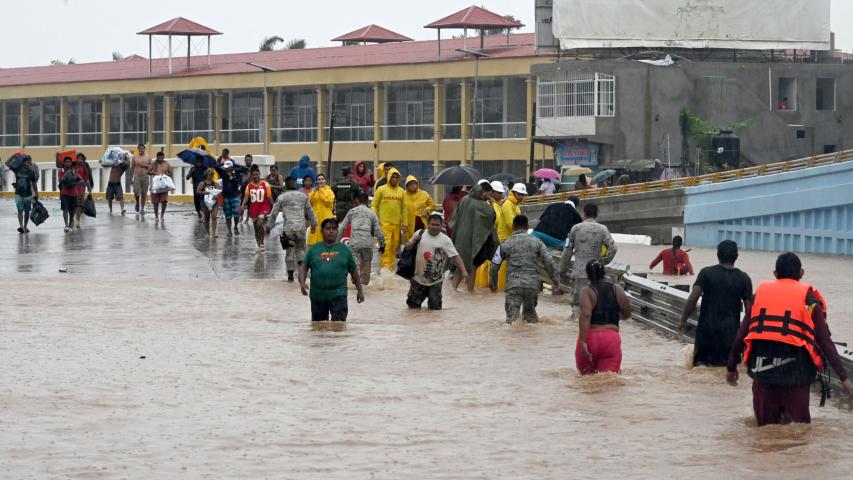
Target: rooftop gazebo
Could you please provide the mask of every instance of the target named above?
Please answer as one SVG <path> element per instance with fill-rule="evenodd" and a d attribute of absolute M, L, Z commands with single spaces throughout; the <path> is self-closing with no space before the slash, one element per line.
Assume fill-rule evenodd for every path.
<path fill-rule="evenodd" d="M 168 73 L 171 75 L 173 71 L 172 64 L 172 36 L 187 36 L 187 69 L 190 69 L 191 53 L 191 38 L 195 36 L 207 37 L 207 47 L 208 67 L 211 63 L 211 36 L 218 35 L 222 35 L 222 33 L 182 17 L 178 17 L 138 33 L 138 35 L 147 35 L 149 38 L 149 76 L 153 75 L 153 59 L 152 42 L 153 36 L 168 36 Z"/>
<path fill-rule="evenodd" d="M 441 50 L 441 29 L 462 29 L 464 37 L 464 49 L 468 49 L 467 39 L 468 37 L 467 33 L 468 29 L 478 29 L 480 32 L 480 51 L 484 46 L 484 40 L 485 30 L 494 29 L 507 29 L 507 45 L 509 45 L 510 39 L 510 30 L 525 26 L 521 22 L 502 16 L 481 7 L 472 6 L 441 19 L 426 25 L 425 28 L 430 28 L 437 29 L 438 33 L 438 52 L 440 58 Z"/>
<path fill-rule="evenodd" d="M 373 24 L 338 37 L 331 40 L 343 42 L 344 45 L 373 43 L 391 43 L 413 41 L 413 39 Z"/>

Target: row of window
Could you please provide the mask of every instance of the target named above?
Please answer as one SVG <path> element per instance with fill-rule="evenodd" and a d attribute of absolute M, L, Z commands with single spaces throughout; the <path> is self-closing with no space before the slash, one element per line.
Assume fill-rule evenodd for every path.
<path fill-rule="evenodd" d="M 326 139 L 330 136 L 329 120 L 334 117 L 334 141 L 374 142 L 374 88 L 370 86 L 331 87 L 328 105 L 319 113 L 318 96 L 316 89 L 270 89 L 271 109 L 270 141 L 274 143 L 300 143 L 317 142 L 319 117 L 323 117 Z M 437 107 L 443 112 L 442 138 L 458 140 L 461 136 L 461 83 L 453 82 L 444 85 L 444 101 L 436 106 L 434 85 L 426 81 L 390 83 L 384 89 L 382 138 L 389 141 L 430 140 L 434 138 L 434 121 Z M 477 138 L 526 138 L 526 79 L 515 77 L 497 77 L 479 80 L 473 114 L 474 132 Z M 164 95 L 154 95 L 151 99 L 143 94 L 110 98 L 109 119 L 109 145 L 132 145 L 147 142 L 149 129 L 153 134 L 155 144 L 164 144 L 166 137 L 166 112 Z M 27 146 L 55 146 L 60 144 L 60 99 L 53 98 L 27 101 L 0 101 L 0 146 L 19 146 L 21 109 L 26 107 L 28 120 L 26 142 Z M 221 100 L 221 142 L 227 144 L 264 143 L 264 95 L 262 90 L 224 91 Z M 172 144 L 182 144 L 197 136 L 213 139 L 217 105 L 216 93 L 211 92 L 175 93 L 173 109 Z M 66 144 L 71 145 L 101 145 L 103 105 L 99 98 L 69 98 L 67 102 L 68 127 Z"/>

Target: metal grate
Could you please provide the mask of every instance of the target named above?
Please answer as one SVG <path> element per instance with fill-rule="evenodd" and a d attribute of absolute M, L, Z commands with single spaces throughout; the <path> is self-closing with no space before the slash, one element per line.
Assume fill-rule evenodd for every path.
<path fill-rule="evenodd" d="M 615 76 L 598 73 L 569 72 L 561 70 L 540 75 L 537 82 L 537 118 L 588 117 L 592 116 L 611 117 L 615 115 Z"/>

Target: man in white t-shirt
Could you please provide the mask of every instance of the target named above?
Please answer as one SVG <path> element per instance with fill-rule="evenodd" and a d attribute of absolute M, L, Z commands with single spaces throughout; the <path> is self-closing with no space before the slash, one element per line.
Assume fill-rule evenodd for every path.
<path fill-rule="evenodd" d="M 443 220 L 441 215 L 434 213 L 429 217 L 427 231 L 422 230 L 416 233 L 405 246 L 407 250 L 417 248 L 414 276 L 411 280 L 411 284 L 406 303 L 410 308 L 419 309 L 424 301 L 428 300 L 428 310 L 442 310 L 442 296 L 443 276 L 448 260 L 452 260 L 461 274 L 462 281 L 467 280 L 468 274 L 462 261 L 451 239 L 441 231 Z"/>

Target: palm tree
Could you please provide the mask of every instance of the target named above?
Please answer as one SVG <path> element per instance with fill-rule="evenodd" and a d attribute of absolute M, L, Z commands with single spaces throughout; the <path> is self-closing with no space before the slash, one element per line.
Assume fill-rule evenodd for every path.
<path fill-rule="evenodd" d="M 115 50 L 112 54 L 112 60 L 115 61 L 119 61 L 124 59 L 124 57 L 120 52 L 116 51 Z"/>
<path fill-rule="evenodd" d="M 305 39 L 292 39 L 287 43 L 286 48 L 289 49 L 305 49 L 307 45 L 307 43 Z"/>
<path fill-rule="evenodd" d="M 259 51 L 270 51 L 275 50 L 275 46 L 279 43 L 284 42 L 283 38 L 279 36 L 272 36 L 268 37 L 265 37 L 261 43 L 259 47 Z"/>

